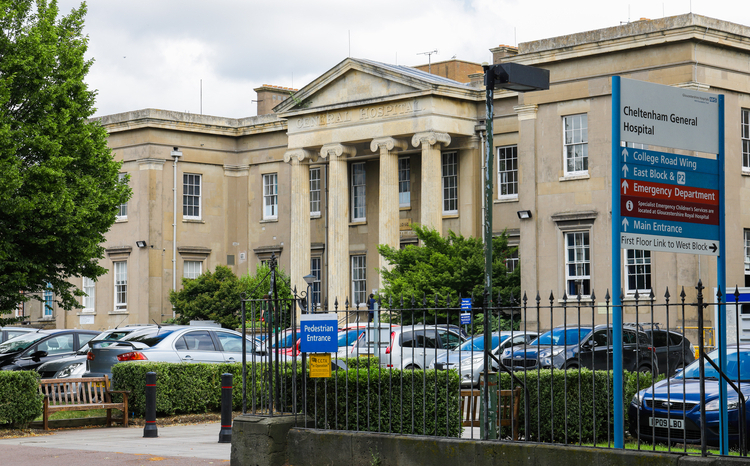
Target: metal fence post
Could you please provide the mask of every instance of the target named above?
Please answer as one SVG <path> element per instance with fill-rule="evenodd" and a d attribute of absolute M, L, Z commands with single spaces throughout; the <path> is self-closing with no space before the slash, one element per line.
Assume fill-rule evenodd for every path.
<path fill-rule="evenodd" d="M 233 376 L 229 373 L 224 373 L 221 377 L 221 426 L 218 443 L 231 443 L 232 437 L 232 384 Z"/>
<path fill-rule="evenodd" d="M 156 425 L 156 372 L 147 372 L 145 379 L 145 403 L 146 407 L 145 418 L 145 423 L 143 437 L 146 438 L 154 438 L 158 437 L 158 429 Z"/>

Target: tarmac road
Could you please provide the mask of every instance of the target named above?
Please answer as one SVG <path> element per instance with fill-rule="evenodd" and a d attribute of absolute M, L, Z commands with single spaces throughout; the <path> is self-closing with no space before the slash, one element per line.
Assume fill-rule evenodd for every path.
<path fill-rule="evenodd" d="M 3 466 L 28 465 L 70 466 L 99 465 L 103 464 L 135 466 L 140 465 L 155 465 L 153 466 L 228 464 L 231 448 L 230 443 L 218 444 L 218 438 L 220 427 L 219 423 L 158 427 L 158 438 L 143 438 L 143 427 L 128 427 L 92 428 L 56 431 L 48 435 L 5 439 L 0 439 L 0 462 Z"/>

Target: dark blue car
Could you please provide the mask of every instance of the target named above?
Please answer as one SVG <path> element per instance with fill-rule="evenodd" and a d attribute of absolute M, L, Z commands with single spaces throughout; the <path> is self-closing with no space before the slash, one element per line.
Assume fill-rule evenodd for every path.
<path fill-rule="evenodd" d="M 657 383 L 652 387 L 638 392 L 633 399 L 629 407 L 630 434 L 643 440 L 661 443 L 692 443 L 696 444 L 701 443 L 699 361 L 694 361 L 682 372 L 671 378 Z M 706 424 L 704 432 L 708 444 L 719 445 L 719 375 L 707 361 L 705 367 L 705 380 Z M 739 352 L 736 346 L 728 347 L 727 369 L 729 378 L 740 387 L 745 399 L 750 401 L 750 345 L 740 345 Z M 728 391 L 729 427 L 730 443 L 737 444 L 739 439 L 740 415 L 738 394 L 730 387 Z M 743 430 L 746 437 L 750 431 L 750 408 L 745 415 Z M 718 349 L 707 355 L 718 364 Z"/>

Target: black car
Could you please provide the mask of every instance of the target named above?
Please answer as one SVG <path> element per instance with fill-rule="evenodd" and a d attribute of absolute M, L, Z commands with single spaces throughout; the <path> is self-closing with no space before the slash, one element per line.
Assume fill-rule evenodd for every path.
<path fill-rule="evenodd" d="M 695 360 L 695 356 L 693 346 L 688 339 L 678 332 L 659 328 L 656 323 L 652 328 L 651 323 L 643 330 L 648 336 L 657 357 L 660 370 L 660 374 L 665 374 L 669 377 L 673 376 L 677 371 L 684 368 Z"/>
<path fill-rule="evenodd" d="M 575 369 L 582 367 L 598 370 L 611 370 L 613 366 L 612 327 L 601 325 L 596 327 L 580 327 L 574 326 L 558 327 L 545 333 L 527 345 L 506 349 L 501 356 L 502 363 L 513 370 L 545 369 Z M 653 373 L 655 375 L 659 373 L 658 359 L 646 333 L 625 327 L 623 331 L 623 370 Z"/>
<path fill-rule="evenodd" d="M 40 330 L 22 335 L 0 344 L 0 370 L 34 370 L 43 363 L 74 354 L 83 345 L 100 333 L 98 331 L 75 329 L 59 329 L 55 330 Z"/>

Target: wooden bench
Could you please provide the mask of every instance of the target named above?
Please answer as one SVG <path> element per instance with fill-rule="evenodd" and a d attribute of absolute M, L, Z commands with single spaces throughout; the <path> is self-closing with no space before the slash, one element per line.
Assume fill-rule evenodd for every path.
<path fill-rule="evenodd" d="M 521 388 L 518 387 L 513 390 L 497 390 L 495 396 L 499 397 L 498 411 L 497 416 L 500 427 L 508 426 L 512 427 L 512 440 L 519 440 L 519 415 Z M 473 427 L 481 427 L 480 417 L 481 405 L 482 401 L 480 389 L 462 389 L 460 393 L 461 395 L 461 402 L 460 407 L 462 426 Z M 490 392 L 492 395 L 492 387 Z"/>
<path fill-rule="evenodd" d="M 39 389 L 44 398 L 43 424 L 44 430 L 49 430 L 48 421 L 50 414 L 61 411 L 78 411 L 98 409 L 107 409 L 107 426 L 111 426 L 112 422 L 111 409 L 121 410 L 123 414 L 123 426 L 128 427 L 128 391 L 116 391 L 110 390 L 110 382 L 107 377 L 41 379 Z M 122 394 L 122 402 L 118 403 L 112 402 L 112 397 L 110 396 L 115 393 Z"/>

